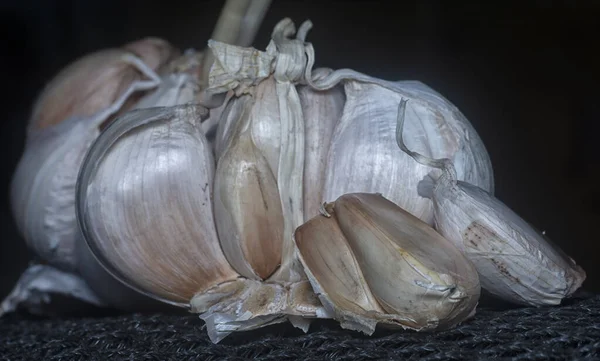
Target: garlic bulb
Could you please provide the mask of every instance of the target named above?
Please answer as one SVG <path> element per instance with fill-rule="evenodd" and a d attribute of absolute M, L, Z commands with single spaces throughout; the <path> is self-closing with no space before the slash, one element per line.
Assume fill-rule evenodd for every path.
<path fill-rule="evenodd" d="M 85 59 L 59 76 L 42 95 L 33 114 L 23 156 L 20 160 L 12 180 L 11 191 L 11 203 L 15 220 L 29 247 L 46 262 L 66 270 L 74 270 L 76 266 L 74 255 L 74 245 L 76 230 L 74 203 L 76 178 L 85 153 L 100 132 L 99 127 L 109 117 L 119 111 L 133 93 L 154 88 L 159 84 L 160 80 L 153 70 L 146 66 L 143 60 L 128 53 L 114 50 L 107 53 L 112 56 L 117 52 L 118 66 L 103 64 L 110 70 L 109 77 L 103 72 L 89 74 L 89 68 L 106 59 L 107 55 L 102 53 Z M 77 84 L 92 76 L 97 76 L 93 81 L 107 82 L 105 89 L 97 95 L 92 87 L 89 94 L 78 88 L 73 98 L 62 98 L 69 87 Z M 121 79 L 123 72 L 127 74 L 141 72 L 147 79 L 125 81 Z M 91 96 L 89 104 L 84 100 Z"/>
<path fill-rule="evenodd" d="M 586 278 L 585 271 L 570 258 L 545 240 L 541 234 L 499 200 L 481 188 L 468 183 L 457 180 L 457 173 L 449 159 L 432 159 L 408 148 L 404 142 L 403 131 L 407 101 L 401 101 L 398 113 L 397 141 L 402 150 L 422 164 L 442 170 L 442 175 L 436 178 L 429 175 L 418 185 L 418 191 L 424 197 L 432 199 L 434 205 L 436 229 L 445 237 L 454 243 L 474 264 L 479 274 L 482 287 L 496 296 L 510 302 L 531 306 L 556 305 L 577 290 Z"/>
<path fill-rule="evenodd" d="M 377 324 L 420 330 L 447 328 L 457 324 L 474 314 L 480 292 L 478 277 L 473 265 L 462 255 L 458 249 L 425 223 L 378 194 L 357 193 L 343 195 L 334 202 L 326 204 L 322 210 L 323 214 L 312 219 L 298 228 L 295 233 L 295 241 L 298 247 L 300 257 L 315 291 L 327 309 L 344 327 L 372 334 Z"/>
<path fill-rule="evenodd" d="M 234 268 L 237 264 L 230 254 L 231 266 L 223 251 L 227 245 L 217 237 L 213 212 L 213 180 L 215 169 L 214 160 L 201 125 L 202 120 L 208 117 L 208 111 L 197 105 L 187 105 L 154 108 L 132 111 L 120 118 L 105 130 L 91 148 L 82 167 L 77 192 L 77 212 L 83 235 L 93 253 L 106 269 L 117 278 L 140 292 L 168 303 L 184 307 L 203 314 L 209 328 L 209 335 L 216 342 L 234 330 L 247 330 L 271 323 L 284 321 L 287 315 L 317 317 L 322 308 L 306 281 L 288 285 L 261 282 L 237 273 Z M 238 257 L 245 257 L 248 253 L 238 253 Z"/>

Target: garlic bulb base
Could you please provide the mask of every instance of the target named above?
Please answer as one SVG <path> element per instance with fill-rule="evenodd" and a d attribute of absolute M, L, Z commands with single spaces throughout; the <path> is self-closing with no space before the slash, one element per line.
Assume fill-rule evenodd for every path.
<path fill-rule="evenodd" d="M 25 270 L 19 279 L 11 293 L 4 299 L 0 305 L 0 317 L 5 314 L 13 312 L 19 309 L 26 309 L 29 313 L 38 315 L 61 314 L 67 312 L 73 312 L 73 309 L 65 309 L 59 304 L 52 303 L 54 296 L 61 296 L 84 302 L 81 307 L 86 308 L 85 304 L 92 306 L 104 307 L 106 304 L 89 287 L 84 280 L 75 274 L 66 272 L 47 265 L 32 265 Z"/>
<path fill-rule="evenodd" d="M 306 281 L 286 285 L 264 282 L 243 278 L 239 278 L 235 280 L 222 283 L 194 296 L 190 302 L 190 311 L 194 313 L 201 313 L 200 318 L 206 322 L 207 331 L 211 341 L 217 343 L 234 331 L 248 331 L 276 323 L 284 322 L 289 319 L 294 326 L 307 332 L 310 321 L 305 318 L 328 318 L 329 313 L 325 312 L 322 306 L 312 291 L 310 284 Z"/>

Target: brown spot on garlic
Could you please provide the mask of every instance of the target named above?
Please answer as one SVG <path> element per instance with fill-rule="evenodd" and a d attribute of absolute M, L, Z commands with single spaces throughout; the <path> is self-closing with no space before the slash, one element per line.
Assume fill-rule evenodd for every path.
<path fill-rule="evenodd" d="M 146 293 L 170 302 L 187 304 L 195 294 L 238 277 L 223 255 L 215 229 L 212 207 L 212 190 L 214 163 L 208 144 L 201 128 L 201 119 L 207 116 L 206 110 L 194 105 L 146 109 L 128 113 L 101 134 L 87 156 L 80 180 L 78 212 L 86 240 L 102 264 L 121 280 Z"/>

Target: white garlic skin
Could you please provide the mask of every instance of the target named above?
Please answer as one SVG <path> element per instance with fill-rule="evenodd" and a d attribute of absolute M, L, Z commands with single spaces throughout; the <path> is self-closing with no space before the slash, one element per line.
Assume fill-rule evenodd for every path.
<path fill-rule="evenodd" d="M 336 125 L 340 122 L 344 108 L 345 96 L 343 86 L 339 85 L 331 89 L 323 91 L 314 90 L 309 86 L 297 86 L 303 112 L 305 133 L 305 157 L 303 190 L 304 202 L 304 220 L 306 221 L 319 214 L 319 209 L 323 201 L 323 195 L 328 157 L 332 139 Z M 324 76 L 331 73 L 331 69 L 322 68 L 314 70 L 314 77 Z"/>
<path fill-rule="evenodd" d="M 343 116 L 334 133 L 329 155 L 323 201 L 333 201 L 343 194 L 356 192 L 379 193 L 429 224 L 433 225 L 433 207 L 431 201 L 421 197 L 416 193 L 417 184 L 433 169 L 418 163 L 398 148 L 395 136 L 398 104 L 402 98 L 409 100 L 406 112 L 405 141 L 410 149 L 433 158 L 450 158 L 457 169 L 458 177 L 493 193 L 493 172 L 490 159 L 483 143 L 469 122 L 454 105 L 430 88 L 420 82 L 408 81 L 389 83 L 393 90 L 374 84 L 350 80 L 345 82 L 344 90 L 346 99 Z M 434 174 L 439 175 L 439 171 L 433 170 Z"/>
<path fill-rule="evenodd" d="M 212 193 L 214 170 L 214 160 L 201 126 L 202 109 L 193 105 L 145 109 L 128 113 L 102 133 L 90 151 L 83 166 L 80 181 L 78 212 L 86 240 L 99 260 L 119 279 L 136 289 L 169 303 L 186 304 L 197 293 L 222 282 L 238 277 L 224 257 L 216 233 L 212 210 Z"/>
<path fill-rule="evenodd" d="M 124 109 L 134 93 L 155 88 L 160 82 L 155 72 L 139 58 L 123 50 L 110 49 L 88 55 L 69 65 L 52 80 L 36 102 L 29 125 L 24 153 L 19 162 L 11 183 L 11 198 L 12 212 L 19 230 L 30 248 L 44 261 L 63 270 L 74 271 L 77 265 L 74 247 L 77 230 L 74 207 L 76 179 L 86 152 L 99 134 L 102 124 Z M 148 49 L 143 53 L 152 60 L 154 66 L 161 66 L 171 52 L 163 51 L 158 55 Z M 132 44 L 137 46 L 146 47 L 155 40 L 149 39 Z"/>
<path fill-rule="evenodd" d="M 545 240 L 543 236 L 503 203 L 478 187 L 463 182 L 451 183 L 442 178 L 432 190 L 421 184 L 421 191 L 424 195 L 431 196 L 434 204 L 436 229 L 443 235 L 461 249 L 474 264 L 479 274 L 482 287 L 499 298 L 514 303 L 533 306 L 556 305 L 577 290 L 586 278 L 586 272 L 570 258 Z"/>
<path fill-rule="evenodd" d="M 64 270 L 74 271 L 77 265 L 74 248 L 77 231 L 74 207 L 75 187 L 78 172 L 86 151 L 99 133 L 92 118 L 71 118 L 51 128 L 33 132 L 29 135 L 24 153 L 13 176 L 11 187 L 11 198 L 12 212 L 18 228 L 31 249 L 45 261 Z"/>

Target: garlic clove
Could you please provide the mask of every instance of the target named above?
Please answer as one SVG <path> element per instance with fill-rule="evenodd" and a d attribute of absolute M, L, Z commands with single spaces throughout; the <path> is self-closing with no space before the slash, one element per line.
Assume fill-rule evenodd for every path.
<path fill-rule="evenodd" d="M 135 81 L 112 103 L 88 117 L 73 116 L 58 123 L 42 128 L 31 128 L 28 134 L 24 153 L 19 161 L 11 182 L 11 202 L 12 212 L 18 228 L 28 245 L 41 259 L 58 268 L 72 271 L 76 266 L 74 247 L 77 230 L 74 207 L 76 179 L 85 154 L 100 132 L 99 128 L 108 118 L 117 113 L 134 93 L 155 88 L 161 79 L 138 58 L 128 54 L 126 58 L 150 79 Z M 35 113 L 32 119 L 33 125 L 42 118 L 36 118 Z"/>
<path fill-rule="evenodd" d="M 176 50 L 165 43 L 159 48 L 148 45 L 158 42 L 154 39 L 145 39 L 125 46 L 137 50 L 143 49 L 139 57 L 124 49 L 108 49 L 89 54 L 73 62 L 63 69 L 45 88 L 36 101 L 29 124 L 30 128 L 39 130 L 58 124 L 67 119 L 73 117 L 83 118 L 90 117 L 114 103 L 134 83 L 153 73 L 167 61 Z"/>
<path fill-rule="evenodd" d="M 342 85 L 325 91 L 315 91 L 309 86 L 298 86 L 298 93 L 304 116 L 305 132 L 305 158 L 303 188 L 304 198 L 304 221 L 308 220 L 319 214 L 319 209 L 323 201 L 323 191 L 327 166 L 327 159 L 334 130 L 340 120 L 344 108 L 345 98 Z M 331 69 L 317 69 L 313 74 L 317 77 L 332 73 Z"/>
<path fill-rule="evenodd" d="M 185 305 L 195 295 L 215 285 L 238 277 L 223 255 L 215 229 L 212 208 L 214 161 L 200 123 L 208 115 L 206 109 L 193 105 L 183 105 L 174 107 L 145 109 L 129 112 L 106 129 L 90 149 L 80 174 L 77 193 L 77 212 L 85 240 L 102 265 L 117 278 L 139 291 L 170 303 Z"/>
<path fill-rule="evenodd" d="M 215 179 L 215 202 L 214 206 L 218 233 L 223 252 L 236 271 L 248 278 L 267 279 L 281 264 L 283 238 L 283 214 L 276 180 L 266 159 L 255 144 L 248 129 L 252 120 L 247 107 L 245 112 L 235 125 L 233 138 L 218 162 Z"/>
<path fill-rule="evenodd" d="M 586 277 L 585 271 L 557 248 L 548 243 L 540 233 L 494 196 L 477 186 L 457 180 L 457 172 L 449 159 L 432 159 L 408 148 L 403 138 L 404 113 L 406 109 L 406 101 L 401 101 L 398 113 L 397 141 L 400 148 L 416 160 L 425 165 L 442 170 L 442 174 L 437 180 L 428 176 L 419 184 L 418 189 L 422 196 L 433 200 L 437 230 L 460 249 L 474 264 L 479 274 L 482 287 L 486 290 L 500 298 L 513 303 L 533 306 L 552 305 L 558 304 L 580 287 Z"/>
<path fill-rule="evenodd" d="M 450 243 L 425 223 L 378 194 L 357 193 L 344 195 L 326 206 L 323 212 L 327 218 L 319 216 L 300 226 L 294 235 L 301 259 L 313 286 L 325 306 L 329 308 L 344 327 L 355 329 L 371 334 L 378 323 L 419 330 L 451 327 L 465 320 L 473 314 L 479 298 L 480 288 L 477 274 L 472 264 Z"/>
<path fill-rule="evenodd" d="M 236 96 L 222 113 L 220 129 L 217 138 L 217 156 L 220 162 L 222 156 L 220 152 L 224 145 L 231 143 L 236 123 L 240 121 L 243 110 L 234 108 L 234 104 L 243 101 L 251 102 L 249 126 L 253 142 L 267 160 L 276 179 L 284 221 L 281 265 L 268 281 L 296 283 L 305 279 L 301 266 L 295 259 L 292 237 L 294 229 L 303 223 L 304 214 L 303 210 L 304 134 L 304 121 L 300 99 L 295 86 L 302 76 L 306 61 L 303 38 L 310 27 L 310 22 L 305 22 L 298 31 L 295 38 L 290 37 L 297 32 L 290 19 L 285 19 L 276 26 L 266 52 L 233 46 L 209 40 L 209 45 L 215 57 L 215 62 L 209 75 L 210 83 L 206 93 L 221 94 L 232 90 Z"/>
<path fill-rule="evenodd" d="M 201 313 L 201 318 L 206 322 L 208 335 L 215 344 L 234 331 L 248 331 L 274 324 L 283 322 L 290 318 L 296 327 L 307 330 L 309 322 L 308 318 L 326 318 L 327 314 L 312 291 L 309 284 L 305 281 L 286 286 L 279 284 L 241 278 L 239 278 L 215 286 L 194 297 L 190 303 L 192 312 Z"/>
<path fill-rule="evenodd" d="M 423 95 L 423 84 L 417 92 L 413 83 L 388 83 L 388 88 L 375 84 L 348 80 L 343 87 L 347 99 L 343 116 L 336 128 L 332 141 L 328 162 L 324 194 L 324 201 L 334 200 L 343 194 L 356 192 L 379 193 L 431 225 L 433 221 L 433 208 L 430 201 L 419 196 L 415 190 L 419 181 L 433 170 L 416 162 L 397 147 L 395 139 L 396 115 L 397 105 L 402 97 L 410 99 L 406 114 L 406 129 L 409 146 L 422 154 L 453 159 L 464 178 L 487 189 L 492 189 L 493 185 L 491 166 L 488 155 L 471 126 L 449 102 Z"/>
<path fill-rule="evenodd" d="M 342 327 L 371 333 L 374 329 L 376 322 L 361 315 L 371 312 L 384 312 L 374 297 L 365 280 L 359 265 L 350 247 L 335 218 L 317 216 L 297 228 L 294 237 L 305 271 L 322 303 L 333 317 L 340 323 Z"/>
<path fill-rule="evenodd" d="M 161 74 L 163 70 L 167 70 L 170 63 L 181 57 L 181 52 L 171 44 L 164 39 L 153 37 L 148 37 L 126 44 L 122 48 L 131 52 L 139 57 L 152 69 Z"/>
<path fill-rule="evenodd" d="M 428 225 L 380 195 L 367 194 L 343 195 L 335 203 L 335 210 L 339 224 L 363 269 L 370 269 L 364 273 L 366 280 L 380 304 L 388 313 L 411 314 L 414 302 L 420 302 L 420 291 L 424 288 L 431 302 L 425 302 L 421 311 L 423 319 L 414 319 L 420 325 L 433 322 L 441 324 L 452 323 L 456 317 L 461 320 L 469 314 L 478 302 L 480 286 L 475 268 L 453 245 Z M 399 297 L 412 288 L 419 298 L 407 299 Z M 398 273 L 405 277 L 397 278 Z"/>

